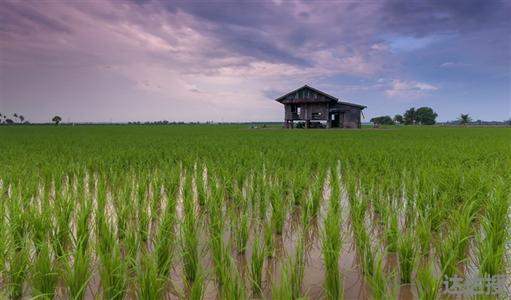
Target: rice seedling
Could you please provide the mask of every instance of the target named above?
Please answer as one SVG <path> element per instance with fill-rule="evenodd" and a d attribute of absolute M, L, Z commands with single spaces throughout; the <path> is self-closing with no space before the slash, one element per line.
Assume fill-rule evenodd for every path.
<path fill-rule="evenodd" d="M 274 256 L 275 254 L 275 239 L 273 231 L 273 226 L 271 221 L 269 222 L 265 222 L 263 228 L 264 240 L 266 257 L 270 258 Z"/>
<path fill-rule="evenodd" d="M 99 246 L 104 250 L 100 250 L 99 254 L 100 268 L 100 274 L 102 291 L 104 299 L 123 299 L 127 289 L 128 280 L 127 265 L 122 256 L 120 248 L 116 241 L 112 238 L 110 241 L 107 237 L 101 239 L 100 243 L 111 243 L 108 245 Z"/>
<path fill-rule="evenodd" d="M 370 288 L 371 288 L 372 296 L 375 299 L 383 300 L 396 299 L 398 290 L 396 289 L 394 284 L 395 280 L 395 273 L 390 274 L 385 271 L 383 262 L 384 260 L 384 255 L 383 251 L 378 251 L 374 260 L 374 265 L 372 273 L 367 275 L 366 279 Z"/>
<path fill-rule="evenodd" d="M 92 276 L 90 253 L 89 248 L 83 248 L 83 246 L 75 249 L 71 255 L 62 257 L 64 261 L 64 268 L 61 275 L 67 287 L 67 294 L 70 298 L 79 300 L 84 298 L 87 286 Z"/>
<path fill-rule="evenodd" d="M 55 295 L 55 290 L 57 285 L 58 277 L 57 263 L 51 246 L 45 241 L 43 245 L 38 246 L 39 250 L 35 258 L 32 268 L 32 279 L 31 277 L 32 295 L 36 298 L 49 299 L 53 299 Z"/>
<path fill-rule="evenodd" d="M 338 193 L 334 191 L 330 201 L 328 212 L 324 220 L 323 229 L 322 248 L 322 252 L 325 269 L 325 288 L 327 299 L 342 299 L 343 297 L 342 281 L 339 266 L 339 260 L 342 246 L 341 227 L 341 218 L 338 201 Z"/>
<path fill-rule="evenodd" d="M 176 237 L 175 233 L 176 211 L 176 202 L 173 196 L 168 200 L 166 196 L 166 206 L 160 223 L 155 241 L 154 251 L 156 252 L 157 260 L 158 272 L 161 277 L 168 277 L 171 271 L 173 254 Z"/>
<path fill-rule="evenodd" d="M 201 300 L 204 298 L 205 288 L 205 275 L 204 275 L 202 270 L 199 269 L 198 273 L 196 276 L 196 278 L 191 287 L 189 287 L 189 296 L 188 298 L 192 300 Z"/>
<path fill-rule="evenodd" d="M 250 218 L 250 209 L 247 207 L 243 207 L 237 215 L 235 210 L 234 213 L 235 215 L 232 216 L 234 220 L 233 225 L 233 230 L 235 237 L 234 237 L 236 245 L 237 252 L 240 254 L 244 254 L 246 250 L 247 244 L 249 238 Z"/>
<path fill-rule="evenodd" d="M 433 264 L 431 262 L 427 264 L 420 267 L 417 271 L 417 276 L 416 278 L 418 294 L 419 299 L 424 300 L 434 300 L 438 298 L 438 294 L 440 290 L 441 279 L 436 277 L 435 276 L 435 269 Z"/>
<path fill-rule="evenodd" d="M 386 225 L 384 231 L 385 238 L 387 245 L 387 250 L 390 252 L 396 252 L 398 247 L 399 233 L 399 216 L 398 211 L 394 209 L 390 206 L 387 207 L 388 211 L 389 209 Z"/>
<path fill-rule="evenodd" d="M 406 232 L 399 238 L 397 251 L 398 255 L 398 260 L 400 272 L 400 280 L 402 284 L 406 284 L 411 283 L 412 275 L 416 261 L 416 249 L 415 240 L 414 236 L 412 232 Z"/>
<path fill-rule="evenodd" d="M 302 286 L 305 268 L 305 232 L 302 232 L 296 243 L 295 252 L 289 263 L 290 279 L 292 294 L 292 298 L 297 299 L 301 297 L 302 291 Z"/>
<path fill-rule="evenodd" d="M 252 247 L 252 252 L 250 262 L 250 281 L 252 285 L 252 291 L 255 296 L 260 296 L 262 292 L 262 288 L 263 270 L 265 255 L 265 249 L 264 244 L 261 239 L 258 235 L 256 235 Z"/>
<path fill-rule="evenodd" d="M 508 243 L 510 234 L 509 223 L 510 198 L 503 193 L 501 184 L 489 196 L 489 204 L 487 207 L 487 211 L 482 220 L 482 233 L 479 238 L 477 245 L 477 253 L 479 264 L 479 271 L 481 275 L 492 276 L 505 272 L 506 243 Z"/>
<path fill-rule="evenodd" d="M 281 190 L 279 186 L 273 186 L 271 193 L 271 205 L 272 209 L 271 218 L 271 222 L 274 227 L 274 232 L 279 235 L 281 235 L 283 231 L 284 226 L 286 219 L 286 203 L 282 194 Z"/>
<path fill-rule="evenodd" d="M 12 299 L 21 299 L 23 295 L 23 290 L 24 284 L 28 274 L 30 262 L 29 252 L 28 245 L 27 246 L 28 241 L 20 241 L 20 245 L 17 245 L 15 249 L 11 250 L 9 260 L 9 266 L 6 272 L 6 276 L 8 281 L 8 286 L 10 291 L 9 296 Z"/>
<path fill-rule="evenodd" d="M 157 258 L 153 253 L 146 253 L 141 256 L 139 263 L 137 267 L 137 284 L 138 288 L 137 293 L 137 297 L 140 299 L 158 299 L 162 297 L 165 288 L 166 278 L 162 278 L 158 273 Z"/>
<path fill-rule="evenodd" d="M 192 285 L 196 278 L 200 263 L 199 252 L 199 244 L 198 227 L 196 221 L 196 212 L 195 207 L 191 193 L 191 189 L 190 178 L 186 179 L 185 190 L 183 200 L 183 221 L 181 225 L 181 237 L 180 235 L 183 266 L 185 278 L 189 286 Z"/>
<path fill-rule="evenodd" d="M 274 283 L 272 287 L 272 299 L 279 300 L 289 300 L 296 299 L 293 296 L 293 289 L 291 275 L 292 269 L 291 264 L 288 262 L 283 265 L 281 272 L 281 275 L 278 282 Z"/>
<path fill-rule="evenodd" d="M 420 217 L 415 228 L 415 235 L 417 236 L 418 240 L 419 247 L 421 257 L 426 257 L 429 255 L 430 251 L 430 247 L 432 239 L 433 238 L 431 225 L 430 220 L 424 217 Z"/>

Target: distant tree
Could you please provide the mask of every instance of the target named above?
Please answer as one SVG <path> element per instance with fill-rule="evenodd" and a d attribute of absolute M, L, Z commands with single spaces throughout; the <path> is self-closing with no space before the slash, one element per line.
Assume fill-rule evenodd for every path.
<path fill-rule="evenodd" d="M 25 119 L 26 118 L 22 115 L 19 115 L 18 117 L 20 121 L 20 123 L 23 123 Z"/>
<path fill-rule="evenodd" d="M 397 123 L 402 124 L 403 122 L 403 116 L 399 114 L 397 114 L 393 117 L 395 118 L 393 119 L 395 123 Z"/>
<path fill-rule="evenodd" d="M 56 123 L 54 124 L 57 125 L 61 122 L 62 118 L 59 116 L 57 115 L 52 118 L 52 122 Z"/>
<path fill-rule="evenodd" d="M 403 116 L 405 126 L 406 125 L 411 125 L 415 124 L 417 120 L 416 121 L 417 115 L 414 107 L 413 107 L 411 108 L 405 112 Z"/>
<path fill-rule="evenodd" d="M 375 124 L 384 125 L 393 125 L 394 123 L 394 122 L 390 116 L 386 115 L 387 116 L 381 116 L 370 119 L 370 123 L 371 122 Z"/>
<path fill-rule="evenodd" d="M 461 125 L 465 125 L 471 122 L 472 122 L 472 120 L 470 116 L 468 115 L 470 114 L 460 114 L 460 117 L 458 119 L 459 124 Z"/>
<path fill-rule="evenodd" d="M 428 107 L 421 107 L 416 110 L 416 122 L 422 125 L 432 125 L 436 123 L 436 118 L 438 115 L 434 112 L 432 108 Z"/>
<path fill-rule="evenodd" d="M 10 125 L 15 123 L 14 122 L 12 119 L 7 118 L 5 121 L 5 123 Z"/>

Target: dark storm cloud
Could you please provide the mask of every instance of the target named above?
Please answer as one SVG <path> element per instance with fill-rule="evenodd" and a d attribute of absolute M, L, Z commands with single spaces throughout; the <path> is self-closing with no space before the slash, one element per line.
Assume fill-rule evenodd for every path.
<path fill-rule="evenodd" d="M 224 46 L 244 55 L 266 60 L 270 62 L 279 62 L 306 66 L 311 64 L 306 59 L 296 56 L 293 51 L 281 46 L 289 42 L 280 29 L 289 26 L 295 18 L 289 15 L 289 10 L 276 6 L 270 1 L 241 1 L 237 2 L 229 1 L 177 1 L 164 5 L 171 12 L 182 11 L 209 23 L 211 27 L 203 30 L 224 41 Z M 298 39 L 304 39 L 297 36 Z"/>
<path fill-rule="evenodd" d="M 350 54 L 370 55 L 369 49 L 373 44 L 393 36 L 405 36 L 422 37 L 441 34 L 470 34 L 478 31 L 499 28 L 496 32 L 489 33 L 496 38 L 491 42 L 508 49 L 507 39 L 502 37 L 509 33 L 511 14 L 510 2 L 473 0 L 461 1 L 444 0 L 426 1 L 400 1 L 389 0 L 376 2 L 304 1 L 181 1 L 162 2 L 144 1 L 138 3 L 142 6 L 149 5 L 161 6 L 173 13 L 181 11 L 209 24 L 197 29 L 224 42 L 223 46 L 243 55 L 272 62 L 279 62 L 301 66 L 310 66 L 314 64 L 308 56 L 301 53 L 341 46 Z"/>
<path fill-rule="evenodd" d="M 383 20 L 387 30 L 400 33 L 417 35 L 421 36 L 439 32 L 453 31 L 456 32 L 469 32 L 491 27 L 508 25 L 510 24 L 511 10 L 510 1 L 469 0 L 465 1 L 449 0 L 421 1 L 387 1 L 384 7 L 384 16 Z"/>
<path fill-rule="evenodd" d="M 35 9 L 29 6 L 14 4 L 16 3 L 4 2 L 0 5 L 0 31 L 17 32 L 21 34 L 26 34 L 30 30 L 36 30 L 40 32 L 56 32 L 69 34 L 73 30 L 63 22 L 47 16 L 39 12 Z M 51 10 L 51 6 L 47 6 L 47 10 Z"/>

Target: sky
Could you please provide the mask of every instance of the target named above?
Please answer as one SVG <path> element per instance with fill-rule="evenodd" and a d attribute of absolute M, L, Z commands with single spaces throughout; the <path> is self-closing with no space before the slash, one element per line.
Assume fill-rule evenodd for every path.
<path fill-rule="evenodd" d="M 402 1 L 285 1 L 281 0 L 241 1 L 18 1 L 2 0 L 0 4 L 0 114 L 19 113 L 32 122 L 49 122 L 54 115 L 60 115 L 65 122 L 189 121 L 282 121 L 283 106 L 273 99 L 306 84 L 346 101 L 366 105 L 363 122 L 380 115 L 396 115 L 411 107 L 430 106 L 437 112 L 439 121 L 455 120 L 461 113 L 469 113 L 474 120 L 507 120 L 511 114 L 511 1 L 472 0 Z"/>

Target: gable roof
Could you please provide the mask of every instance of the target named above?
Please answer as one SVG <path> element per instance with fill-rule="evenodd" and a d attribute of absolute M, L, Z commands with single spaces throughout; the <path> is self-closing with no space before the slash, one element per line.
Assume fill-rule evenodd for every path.
<path fill-rule="evenodd" d="M 337 98 L 333 96 L 321 91 L 307 85 L 305 85 L 288 93 L 274 100 L 281 103 L 290 95 L 295 93 L 303 89 L 308 89 L 313 91 L 314 92 L 323 96 L 328 100 L 337 104 L 340 104 L 348 106 L 356 107 L 362 109 L 366 108 L 366 106 L 352 103 L 348 102 L 341 101 Z"/>
<path fill-rule="evenodd" d="M 303 89 L 309 89 L 321 95 L 322 95 L 331 100 L 338 101 L 338 98 L 337 98 L 326 93 L 311 87 L 307 85 L 305 85 L 288 93 L 276 99 L 275 100 L 279 102 L 283 102 L 281 101 L 287 98 L 286 97 Z"/>

